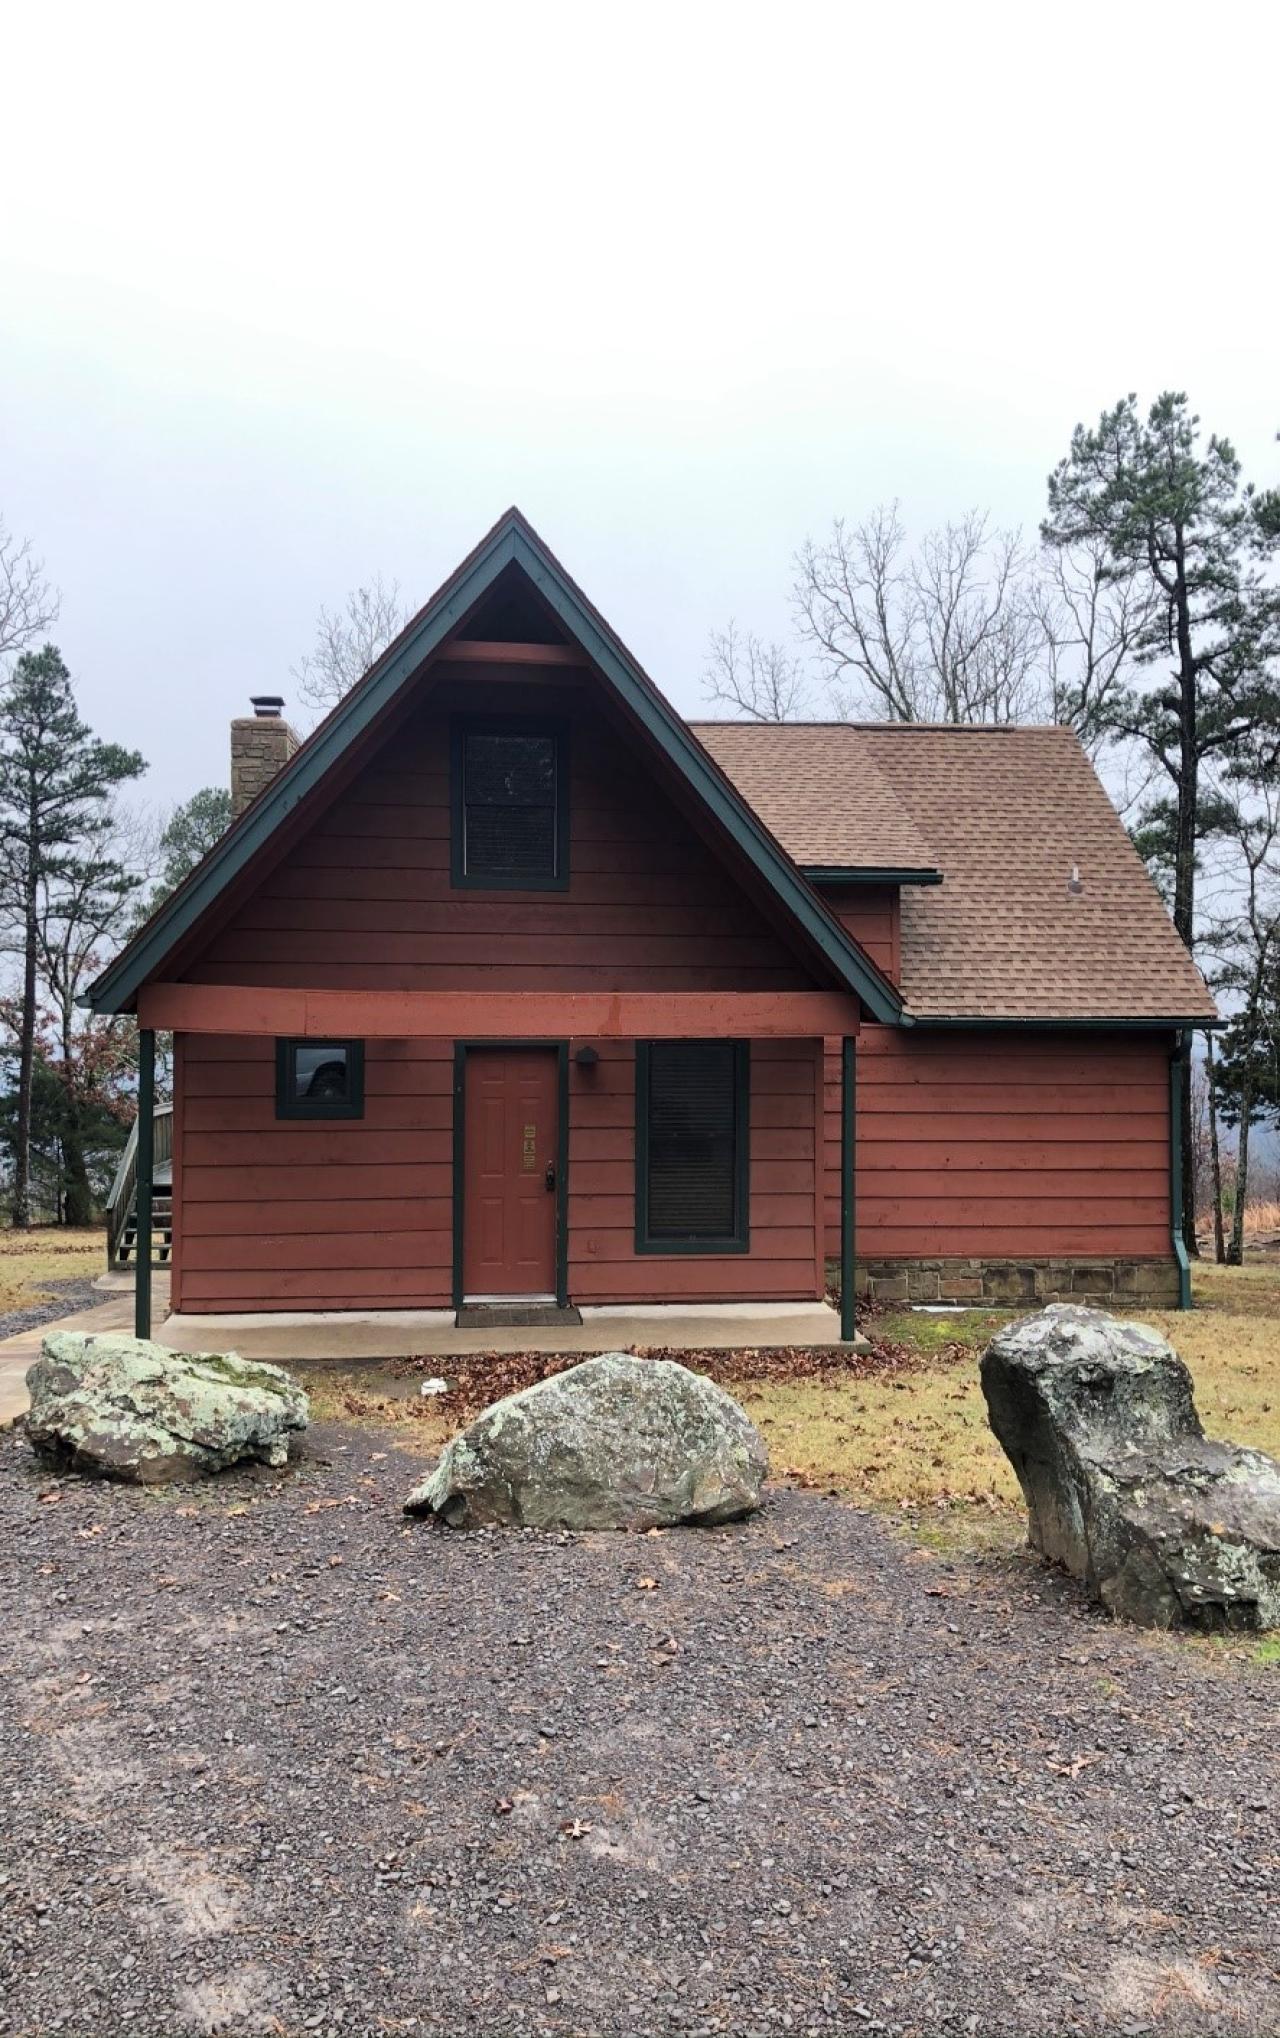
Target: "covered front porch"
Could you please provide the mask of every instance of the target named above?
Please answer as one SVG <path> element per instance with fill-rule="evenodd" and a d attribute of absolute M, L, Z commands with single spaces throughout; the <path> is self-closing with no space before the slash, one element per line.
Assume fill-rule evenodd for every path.
<path fill-rule="evenodd" d="M 373 1358 L 501 1349 L 595 1352 L 619 1345 L 716 1347 L 831 1343 L 854 1338 L 854 1086 L 858 1001 L 844 992 L 636 992 L 338 991 L 174 982 L 145 986 L 138 1001 L 142 1041 L 137 1158 L 135 1327 L 184 1349 L 225 1341 L 253 1355 Z M 642 1088 L 640 1060 L 662 1042 L 750 1044 L 750 1158 L 745 1135 L 742 1237 L 718 1245 L 640 1241 L 642 1126 L 629 1120 L 617 1160 L 606 1159 L 606 1133 Z M 479 1293 L 464 1226 L 467 1062 L 509 1051 L 557 1069 L 555 1145 L 533 1151 L 534 1124 L 526 1125 L 528 1171 L 554 1208 L 554 1269 L 518 1283 L 516 1295 Z M 358 1127 L 365 1180 L 377 1175 L 377 1208 L 356 1211 L 357 1241 L 368 1267 L 358 1283 L 336 1281 L 327 1264 L 338 1248 L 334 1128 L 279 1124 L 266 1087 L 282 1043 L 357 1043 L 375 1121 Z M 159 1028 L 175 1033 L 173 1313 L 159 1321 L 153 1285 L 155 1178 L 154 1036 Z M 841 1311 L 823 1298 L 822 1043 L 841 1039 Z M 528 1300 L 523 1321 L 459 1323 L 458 1311 L 475 1300 Z M 272 1162 L 284 1156 L 294 1199 L 300 1173 L 311 1182 L 318 1204 L 272 1202 Z M 252 1222 L 237 1223 L 232 1198 L 253 1174 Z M 195 1043 L 210 1057 L 202 1085 L 191 1085 Z M 244 1153 L 254 1165 L 211 1170 L 203 1163 Z M 413 1176 L 418 1136 L 438 1157 Z M 421 1256 L 423 1281 L 405 1276 L 405 1250 Z M 256 1307 L 255 1280 L 270 1299 Z M 410 1076 L 423 1095 L 405 1097 Z M 622 1193 L 634 1169 L 635 1197 Z"/>

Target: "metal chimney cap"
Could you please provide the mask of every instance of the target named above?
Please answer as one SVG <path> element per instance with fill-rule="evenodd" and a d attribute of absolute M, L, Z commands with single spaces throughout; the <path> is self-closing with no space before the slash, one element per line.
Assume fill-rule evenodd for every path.
<path fill-rule="evenodd" d="M 259 695 L 250 697 L 255 716 L 259 718 L 281 718 L 284 706 L 284 697 L 275 695 Z"/>

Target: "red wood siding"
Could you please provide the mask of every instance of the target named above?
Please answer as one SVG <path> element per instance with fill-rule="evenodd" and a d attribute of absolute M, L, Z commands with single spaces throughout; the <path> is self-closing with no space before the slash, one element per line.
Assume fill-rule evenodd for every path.
<path fill-rule="evenodd" d="M 857 1047 L 857 1248 L 859 1257 L 1166 1256 L 1170 1254 L 1168 1041 L 1151 1036 L 990 1033 L 907 1033 L 866 1026 Z M 839 1252 L 839 1043 L 827 1042 L 825 1132 L 826 1252 L 834 1258 Z"/>
<path fill-rule="evenodd" d="M 181 1122 L 181 1164 L 175 1171 L 174 1308 L 206 1313 L 264 1309 L 423 1308 L 449 1305 L 452 1290 L 452 1049 L 441 1042 L 370 1040 L 365 1049 L 365 1117 L 357 1121 L 277 1121 L 275 1114 L 275 1045 L 272 1039 L 188 1035 L 182 1039 L 176 1114 Z"/>
<path fill-rule="evenodd" d="M 182 1038 L 176 1089 L 181 1126 L 181 1165 L 175 1172 L 174 1306 L 195 1313 L 265 1310 L 447 1307 L 452 1293 L 452 1052 L 446 1043 L 370 1040 L 366 1047 L 364 1120 L 316 1122 L 276 1121 L 274 1041 L 191 1035 Z M 821 1295 L 820 1049 L 811 1041 L 754 1042 L 751 1051 L 751 1250 L 745 1255 L 636 1255 L 634 1248 L 634 1052 L 624 1043 L 598 1041 L 599 1061 L 591 1072 L 570 1063 L 569 1293 L 576 1303 L 794 1299 Z"/>
<path fill-rule="evenodd" d="M 750 1120 L 750 1251 L 737 1255 L 636 1254 L 634 1243 L 635 1206 L 634 1051 L 627 1043 L 597 1041 L 600 1062 L 589 1074 L 570 1064 L 569 1293 L 577 1303 L 808 1299 L 821 1294 L 817 1096 L 819 1044 L 808 1040 L 751 1043 Z"/>
<path fill-rule="evenodd" d="M 186 975 L 195 982 L 364 988 L 524 990 L 541 989 L 766 990 L 808 987 L 811 976 L 585 693 L 543 685 L 532 698 L 474 683 L 463 689 L 442 683 L 236 912 Z M 458 709 L 558 716 L 570 722 L 570 884 L 565 892 L 455 891 L 450 884 L 449 712 Z"/>
<path fill-rule="evenodd" d="M 822 896 L 834 915 L 890 980 L 898 984 L 901 976 L 900 940 L 900 895 L 898 886 L 886 886 L 823 889 Z"/>

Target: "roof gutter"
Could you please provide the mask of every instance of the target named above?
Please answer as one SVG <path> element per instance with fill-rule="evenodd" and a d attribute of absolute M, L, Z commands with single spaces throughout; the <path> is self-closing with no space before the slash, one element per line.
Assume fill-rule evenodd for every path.
<path fill-rule="evenodd" d="M 838 887 L 879 884 L 914 885 L 926 886 L 942 884 L 943 871 L 930 866 L 827 866 L 803 864 L 799 867 L 810 883 Z"/>
<path fill-rule="evenodd" d="M 996 1030 L 1101 1032 L 1134 1031 L 1167 1033 L 1218 1028 L 1228 1023 L 1219 1017 L 1187 1016 L 1093 1016 L 1025 1017 L 1016 1015 L 951 1017 L 904 1013 L 903 1022 L 921 1030 L 938 1031 L 989 1031 Z"/>

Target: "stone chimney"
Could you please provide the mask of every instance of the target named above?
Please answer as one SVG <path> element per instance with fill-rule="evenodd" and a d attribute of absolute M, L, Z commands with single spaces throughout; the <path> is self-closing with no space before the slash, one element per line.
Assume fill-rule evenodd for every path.
<path fill-rule="evenodd" d="M 230 782 L 232 820 L 236 820 L 286 763 L 298 746 L 298 738 L 283 718 L 284 698 L 277 696 L 253 696 L 251 701 L 253 716 L 234 718 L 231 723 L 231 749 Z"/>

